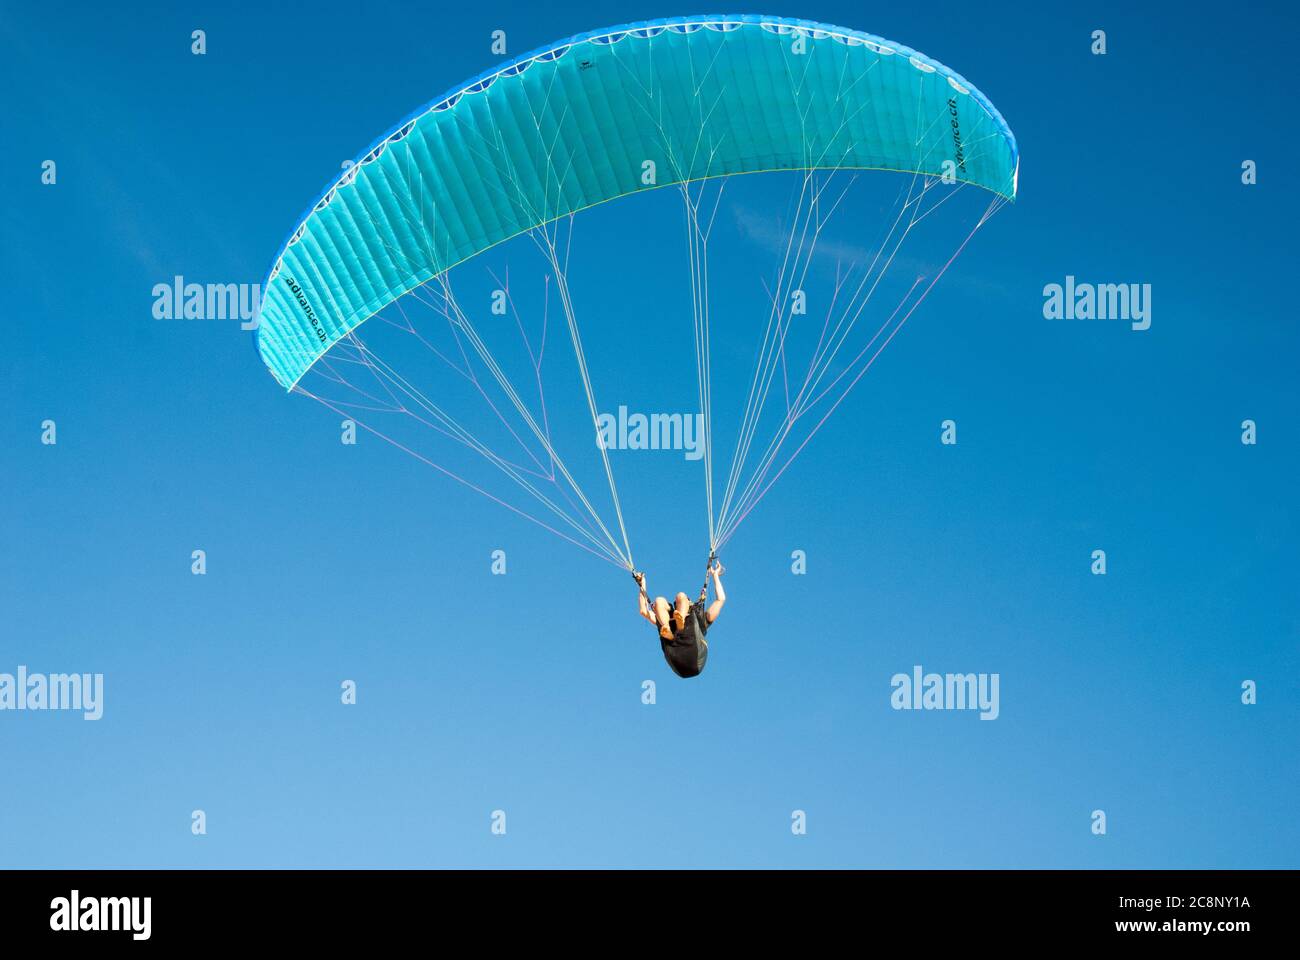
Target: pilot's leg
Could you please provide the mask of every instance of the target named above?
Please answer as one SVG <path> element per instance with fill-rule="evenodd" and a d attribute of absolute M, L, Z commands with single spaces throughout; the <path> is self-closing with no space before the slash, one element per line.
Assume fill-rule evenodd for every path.
<path fill-rule="evenodd" d="M 662 638 L 668 640 L 672 639 L 673 635 L 670 619 L 670 606 L 665 597 L 655 597 L 654 606 L 655 617 Z"/>

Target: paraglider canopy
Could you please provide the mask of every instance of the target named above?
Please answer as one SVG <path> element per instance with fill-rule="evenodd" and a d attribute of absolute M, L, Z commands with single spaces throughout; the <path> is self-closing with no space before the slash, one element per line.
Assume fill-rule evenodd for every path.
<path fill-rule="evenodd" d="M 321 197 L 291 236 L 267 279 L 258 335 L 262 358 L 278 381 L 288 389 L 339 339 L 399 296 L 493 245 L 544 223 L 627 194 L 701 179 L 767 171 L 817 168 L 893 170 L 951 177 L 1014 199 L 1018 161 L 1015 139 L 994 106 L 962 76 L 917 51 L 866 33 L 809 21 L 748 15 L 656 19 L 582 34 L 522 56 L 477 77 L 419 109 L 372 145 Z"/>
<path fill-rule="evenodd" d="M 610 454 L 602 435 L 597 387 L 621 380 L 603 369 L 593 382 L 568 274 L 574 224 L 589 207 L 674 186 L 685 213 L 699 419 L 710 554 L 722 547 L 890 342 L 979 227 L 1017 192 L 1018 156 L 1015 139 L 993 104 L 957 73 L 912 49 L 856 30 L 766 16 L 724 15 L 664 19 L 599 30 L 562 40 L 484 73 L 420 108 L 364 152 L 309 210 L 282 249 L 264 287 L 257 341 L 266 366 L 285 389 L 310 396 L 432 467 L 616 565 L 636 569 Z M 709 273 L 709 241 L 726 181 L 748 174 L 793 178 L 790 204 L 781 218 L 778 261 L 764 284 L 767 302 L 738 311 L 734 334 L 757 337 L 755 366 L 721 489 L 715 492 L 710 296 L 719 278 Z M 520 234 L 530 238 L 546 264 L 541 320 L 529 327 L 509 289 L 508 268 L 495 306 L 516 316 L 515 364 L 500 356 L 502 326 L 461 305 L 450 277 L 455 266 L 491 259 L 490 249 Z M 871 210 L 858 221 L 876 234 L 876 246 L 841 245 L 831 290 L 815 295 L 810 267 L 823 232 L 861 171 L 899 187 L 892 211 Z M 966 188 L 988 206 L 947 259 L 899 258 L 900 247 Z M 561 385 L 580 384 L 579 403 L 595 433 L 566 434 L 550 417 L 556 394 L 542 379 L 559 368 L 547 345 L 547 315 L 561 314 L 574 352 Z M 540 506 L 540 519 L 426 452 L 425 438 L 396 435 L 387 425 L 401 421 L 457 454 L 473 454 Z M 600 465 L 612 519 L 583 487 L 574 452 Z M 731 279 L 755 280 L 763 270 L 749 257 Z M 772 419 L 764 414 L 777 381 L 784 401 Z M 910 275 L 892 285 L 887 274 L 901 263 Z M 396 337 L 396 359 L 382 344 Z M 501 444 L 483 436 L 497 428 Z M 824 315 L 814 324 L 809 303 Z"/>

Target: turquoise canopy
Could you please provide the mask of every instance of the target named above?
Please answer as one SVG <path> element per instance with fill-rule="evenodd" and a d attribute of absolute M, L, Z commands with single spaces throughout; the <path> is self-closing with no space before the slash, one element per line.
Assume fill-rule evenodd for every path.
<path fill-rule="evenodd" d="M 496 67 L 415 112 L 367 151 L 314 205 L 288 240 L 264 285 L 258 340 L 261 356 L 277 380 L 289 390 L 333 344 L 397 298 L 492 245 L 555 219 L 631 193 L 707 178 L 777 170 L 838 169 L 891 170 L 954 178 L 1014 200 L 1019 156 L 1014 137 L 995 107 L 962 77 L 920 53 L 865 33 L 806 21 L 747 15 L 718 15 L 657 20 L 578 35 Z"/>

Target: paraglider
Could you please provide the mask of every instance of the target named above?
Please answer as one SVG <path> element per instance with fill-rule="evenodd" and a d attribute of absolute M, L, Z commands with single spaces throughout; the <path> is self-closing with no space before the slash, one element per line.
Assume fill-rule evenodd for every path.
<path fill-rule="evenodd" d="M 693 351 L 701 453 L 680 463 L 703 476 L 702 554 L 720 551 L 901 329 L 976 231 L 1017 192 L 1018 150 L 1009 126 L 985 96 L 949 68 L 907 47 L 861 32 L 807 21 L 758 16 L 671 18 L 594 31 L 560 41 L 481 74 L 414 112 L 364 152 L 306 213 L 277 258 L 264 287 L 257 341 L 264 363 L 284 390 L 311 397 L 433 468 L 626 572 L 638 569 L 596 394 L 618 380 L 626 355 L 612 349 L 591 356 L 581 323 L 583 288 L 570 277 L 575 233 L 589 209 L 672 188 L 685 222 L 690 324 L 680 315 L 680 343 L 692 328 Z M 725 228 L 771 254 L 764 270 L 752 250 L 735 259 L 745 269 L 719 269 L 711 247 L 728 182 L 762 179 L 777 212 L 765 217 L 740 207 Z M 931 230 L 959 194 L 978 199 L 969 227 L 937 261 L 900 254 L 905 239 Z M 718 599 L 698 617 L 692 604 L 661 613 L 640 601 L 666 644 L 703 636 L 724 602 L 719 565 L 710 565 Z M 725 402 L 740 414 L 720 429 L 714 418 L 714 356 L 721 342 L 728 357 L 755 356 L 747 390 L 730 391 Z M 828 242 L 829 227 L 869 180 L 895 199 L 851 237 Z M 543 274 L 529 305 L 494 249 L 513 238 L 540 256 Z M 514 323 L 490 325 L 458 292 L 476 263 L 491 275 L 492 314 Z M 763 308 L 732 297 L 723 330 L 710 307 L 720 284 L 750 282 L 762 273 Z M 550 335 L 557 316 L 572 352 L 561 358 Z"/>
<path fill-rule="evenodd" d="M 633 575 L 639 589 L 639 613 L 656 627 L 665 659 L 672 670 L 681 678 L 698 677 L 707 663 L 708 647 L 705 637 L 709 629 L 718 618 L 726 601 L 726 592 L 720 580 L 725 568 L 711 555 L 704 586 L 694 604 L 684 592 L 678 592 L 671 604 L 661 595 L 651 603 L 647 594 L 645 574 L 637 570 Z M 709 578 L 712 579 L 715 597 L 713 603 L 706 606 Z"/>

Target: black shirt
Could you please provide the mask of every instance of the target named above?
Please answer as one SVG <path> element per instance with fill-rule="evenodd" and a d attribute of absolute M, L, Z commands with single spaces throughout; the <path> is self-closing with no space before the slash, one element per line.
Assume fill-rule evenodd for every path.
<path fill-rule="evenodd" d="M 686 614 L 682 629 L 678 632 L 670 611 L 670 621 L 675 632 L 673 640 L 665 640 L 660 636 L 661 647 L 668 665 L 679 677 L 688 678 L 699 675 L 705 667 L 708 651 L 705 635 L 709 628 L 704 601 L 697 601 Z"/>

